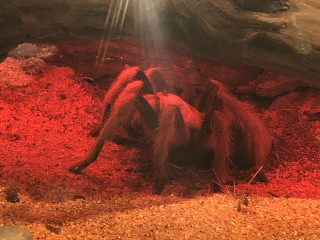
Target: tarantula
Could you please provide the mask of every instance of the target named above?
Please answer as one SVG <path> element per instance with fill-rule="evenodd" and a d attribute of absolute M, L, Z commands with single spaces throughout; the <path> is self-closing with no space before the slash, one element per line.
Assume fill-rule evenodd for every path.
<path fill-rule="evenodd" d="M 112 141 L 121 126 L 129 136 L 134 137 L 144 136 L 153 141 L 154 155 L 153 162 L 155 170 L 155 180 L 153 188 L 154 193 L 159 194 L 164 187 L 168 174 L 168 156 L 170 151 L 175 148 L 192 142 L 198 146 L 201 151 L 213 152 L 212 166 L 216 173 L 216 177 L 224 181 L 229 177 L 229 170 L 232 165 L 243 168 L 260 167 L 264 162 L 271 148 L 270 136 L 261 121 L 253 114 L 248 106 L 229 95 L 221 83 L 212 79 L 201 95 L 196 109 L 174 93 L 173 86 L 165 81 L 159 69 L 155 68 L 148 69 L 145 73 L 137 67 L 132 67 L 123 71 L 107 92 L 104 99 L 102 115 L 97 127 L 90 134 L 94 136 L 98 136 L 92 149 L 84 160 L 73 165 L 69 170 L 74 173 L 78 173 L 96 160 L 106 140 Z"/>

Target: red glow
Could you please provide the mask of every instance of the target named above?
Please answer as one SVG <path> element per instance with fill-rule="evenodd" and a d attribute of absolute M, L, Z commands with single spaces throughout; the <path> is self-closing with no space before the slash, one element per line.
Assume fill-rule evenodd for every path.
<path fill-rule="evenodd" d="M 14 88 L 8 88 L 0 87 L 1 92 L 0 99 L 0 175 L 4 184 L 16 187 L 21 191 L 39 199 L 51 197 L 61 190 L 66 197 L 78 194 L 89 196 L 96 196 L 137 191 L 151 193 L 152 173 L 148 164 L 151 160 L 150 150 L 143 148 L 128 147 L 110 143 L 106 143 L 97 161 L 86 169 L 83 175 L 75 175 L 68 172 L 70 166 L 84 157 L 94 140 L 88 135 L 100 113 L 101 98 L 96 97 L 92 86 L 73 77 L 74 73 L 70 68 L 52 66 L 44 74 L 26 87 Z M 263 196 L 270 196 L 270 193 L 280 196 L 287 196 L 320 199 L 320 146 L 320 121 L 308 121 L 304 113 L 308 111 L 315 111 L 320 102 L 320 91 L 311 89 L 293 92 L 276 99 L 269 109 L 261 114 L 275 139 L 274 146 L 274 152 L 270 159 L 270 166 L 266 166 L 268 178 L 272 181 L 268 184 L 257 184 L 250 186 L 237 185 L 237 189 Z M 165 187 L 164 194 L 186 192 L 190 185 L 190 180 L 182 179 L 176 179 Z M 200 194 L 207 191 L 210 180 L 207 173 L 200 171 L 199 190 L 193 191 L 192 194 Z M 218 77 L 234 80 L 239 72 L 229 71 L 224 67 L 214 67 Z"/>

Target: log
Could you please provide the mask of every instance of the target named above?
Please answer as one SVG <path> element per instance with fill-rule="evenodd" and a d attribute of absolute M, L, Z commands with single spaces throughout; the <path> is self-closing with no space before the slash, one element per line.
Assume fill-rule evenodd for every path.
<path fill-rule="evenodd" d="M 171 40 L 175 39 L 186 44 L 199 55 L 213 61 L 235 63 L 239 62 L 293 75 L 300 78 L 316 87 L 320 86 L 320 26 L 320 3 L 315 0 L 176 0 L 159 0 L 155 1 L 131 0 L 128 9 L 121 34 L 134 36 L 160 43 L 167 48 Z M 108 0 L 57 0 L 53 1 L 31 0 L 2 0 L 0 11 L 0 55 L 3 59 L 6 53 L 22 42 L 33 42 L 52 43 L 83 38 L 101 39 L 102 34 L 108 9 L 112 2 L 114 6 L 116 1 Z M 112 32 L 114 37 L 120 34 L 119 29 L 112 29 L 108 23 L 106 33 Z"/>

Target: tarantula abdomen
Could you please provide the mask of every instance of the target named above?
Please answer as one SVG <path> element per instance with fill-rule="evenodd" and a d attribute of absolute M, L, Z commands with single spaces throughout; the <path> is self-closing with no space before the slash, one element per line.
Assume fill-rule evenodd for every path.
<path fill-rule="evenodd" d="M 261 120 L 257 116 L 250 105 L 237 99 L 227 92 L 226 88 L 222 84 L 215 80 L 210 80 L 209 86 L 207 86 L 201 95 L 198 108 L 205 113 L 204 119 L 200 133 L 200 139 L 201 145 L 205 148 L 213 151 L 214 155 L 212 162 L 212 166 L 218 178 L 221 178 L 222 181 L 230 179 L 230 168 L 233 167 L 237 169 L 248 169 L 252 168 L 257 169 L 264 165 L 271 150 L 272 145 L 272 141 L 267 129 Z M 262 172 L 259 176 L 261 180 L 266 181 L 266 179 Z"/>

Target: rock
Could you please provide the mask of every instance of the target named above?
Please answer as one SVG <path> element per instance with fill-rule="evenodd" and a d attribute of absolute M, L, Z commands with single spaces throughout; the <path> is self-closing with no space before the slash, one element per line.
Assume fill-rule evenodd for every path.
<path fill-rule="evenodd" d="M 250 11 L 266 13 L 274 13 L 284 11 L 288 11 L 290 7 L 288 0 L 239 0 L 232 0 L 239 8 L 246 11 Z"/>
<path fill-rule="evenodd" d="M 20 202 L 20 199 L 18 193 L 18 189 L 15 188 L 11 186 L 12 187 L 6 188 L 4 192 L 6 197 L 7 202 L 15 203 Z"/>
<path fill-rule="evenodd" d="M 0 227 L 0 240 L 31 240 L 33 239 L 32 235 L 29 230 L 22 226 L 4 226 Z"/>
<path fill-rule="evenodd" d="M 18 58 L 16 59 L 23 58 L 36 57 L 37 55 L 37 53 L 41 52 L 41 48 L 35 45 L 35 44 L 28 43 L 24 43 L 17 46 L 17 47 L 8 53 L 8 56 L 11 57 Z"/>
<path fill-rule="evenodd" d="M 9 86 L 26 86 L 30 83 L 35 80 L 35 76 L 41 74 L 47 68 L 47 64 L 41 59 L 33 57 L 20 59 L 16 59 L 9 56 L 6 60 L 0 63 L 0 85 Z"/>
<path fill-rule="evenodd" d="M 56 61 L 59 57 L 59 52 L 57 47 L 53 45 L 45 44 L 41 44 L 23 43 L 8 53 L 8 57 L 2 62 L 0 64 L 0 84 L 4 85 L 15 86 L 25 86 L 34 80 L 34 77 L 42 73 L 46 70 L 48 66 L 48 62 Z"/>
<path fill-rule="evenodd" d="M 18 59 L 29 58 L 34 58 L 41 59 L 46 62 L 55 60 L 57 59 L 59 55 L 59 51 L 57 47 L 53 45 L 47 44 L 40 44 L 24 43 L 19 45 L 14 49 L 8 53 L 8 56 L 11 57 Z"/>
<path fill-rule="evenodd" d="M 306 83 L 297 78 L 293 77 L 277 72 L 265 71 L 253 81 L 248 84 L 249 85 L 241 86 L 237 87 L 236 93 L 244 95 L 250 94 L 254 94 L 258 96 L 267 97 L 275 97 L 283 94 L 302 86 L 308 86 Z"/>

